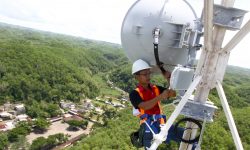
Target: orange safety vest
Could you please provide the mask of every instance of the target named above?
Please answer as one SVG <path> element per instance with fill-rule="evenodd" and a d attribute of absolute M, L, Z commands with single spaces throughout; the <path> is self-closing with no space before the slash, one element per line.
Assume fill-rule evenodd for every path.
<path fill-rule="evenodd" d="M 152 89 L 155 94 L 155 98 L 156 97 L 160 95 L 160 92 L 157 86 L 153 85 L 152 87 L 153 87 Z M 145 101 L 145 97 L 138 87 L 135 89 L 137 91 L 142 99 L 143 100 Z M 138 109 L 140 113 L 138 116 L 139 117 L 144 114 L 145 114 L 145 110 L 141 108 L 138 108 Z M 160 101 L 157 102 L 159 103 L 157 103 L 160 110 L 160 114 L 164 114 L 162 112 L 161 104 L 160 106 Z M 160 124 L 164 124 L 165 122 L 163 118 L 161 118 L 159 119 L 160 123 Z M 147 121 L 147 118 L 143 118 L 145 119 L 140 120 L 140 124 L 142 124 L 146 119 Z"/>

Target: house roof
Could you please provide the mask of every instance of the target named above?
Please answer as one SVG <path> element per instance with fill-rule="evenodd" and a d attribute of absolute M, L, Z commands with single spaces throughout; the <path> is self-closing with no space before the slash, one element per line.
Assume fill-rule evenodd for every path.
<path fill-rule="evenodd" d="M 16 118 L 21 119 L 27 119 L 29 117 L 25 114 L 21 114 L 21 115 L 16 116 Z"/>
<path fill-rule="evenodd" d="M 6 125 L 4 124 L 0 124 L 0 129 L 5 129 L 6 127 Z"/>
<path fill-rule="evenodd" d="M 4 117 L 8 117 L 13 115 L 7 112 L 2 112 L 1 111 L 0 116 Z"/>
<path fill-rule="evenodd" d="M 24 104 L 18 104 L 20 105 L 16 105 L 15 108 L 24 108 Z"/>
<path fill-rule="evenodd" d="M 84 119 L 76 115 L 73 115 L 73 116 L 65 118 L 64 119 L 65 122 L 72 120 L 82 121 Z"/>
<path fill-rule="evenodd" d="M 64 114 L 64 118 L 67 118 L 73 116 L 70 114 Z"/>

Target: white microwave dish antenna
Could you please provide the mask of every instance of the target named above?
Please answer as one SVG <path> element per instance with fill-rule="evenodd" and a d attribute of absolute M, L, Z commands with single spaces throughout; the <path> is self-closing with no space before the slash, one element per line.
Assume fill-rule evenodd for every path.
<path fill-rule="evenodd" d="M 156 28 L 160 29 L 158 50 L 159 54 L 159 58 L 162 63 L 166 65 L 174 66 L 178 64 L 184 66 L 188 64 L 190 60 L 190 53 L 195 54 L 191 52 L 190 47 L 195 46 L 194 41 L 196 40 L 189 40 L 194 38 L 196 15 L 193 9 L 186 1 L 180 0 L 157 0 L 157 2 L 154 0 L 137 0 L 131 7 L 128 11 L 123 21 L 121 32 L 121 39 L 122 45 L 129 59 L 133 62 L 138 59 L 142 59 L 148 62 L 152 66 L 156 66 L 156 63 L 154 55 L 154 48 L 153 44 L 154 40 L 153 33 Z M 191 59 L 195 59 L 195 55 L 193 55 Z"/>

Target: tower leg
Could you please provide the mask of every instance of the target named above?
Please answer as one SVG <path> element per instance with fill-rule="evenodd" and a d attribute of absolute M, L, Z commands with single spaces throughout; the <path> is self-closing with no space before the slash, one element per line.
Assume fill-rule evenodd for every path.
<path fill-rule="evenodd" d="M 227 121 L 232 134 L 235 145 L 237 149 L 238 150 L 243 150 L 243 147 L 237 130 L 232 114 L 228 103 L 222 86 L 220 82 L 218 81 L 217 80 L 216 87 L 217 91 L 219 95 L 221 103 L 222 103 L 222 105 Z"/>

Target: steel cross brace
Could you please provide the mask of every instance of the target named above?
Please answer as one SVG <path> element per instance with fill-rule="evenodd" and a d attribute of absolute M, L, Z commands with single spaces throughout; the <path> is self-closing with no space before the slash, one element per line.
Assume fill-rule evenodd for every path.
<path fill-rule="evenodd" d="M 185 105 L 192 94 L 196 87 L 199 83 L 201 79 L 201 76 L 196 76 L 193 82 L 192 82 L 184 96 L 182 98 L 180 102 L 177 106 L 176 108 L 167 121 L 165 125 L 161 126 L 161 132 L 157 134 L 154 135 L 154 138 L 153 143 L 150 148 L 147 149 L 149 150 L 156 150 L 157 148 L 162 142 L 166 140 L 168 133 L 168 131 L 171 126 L 180 113 L 182 109 Z"/>

